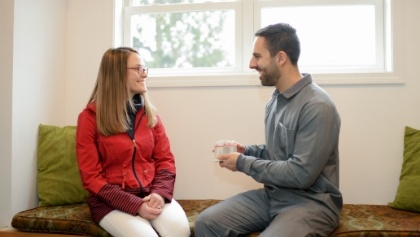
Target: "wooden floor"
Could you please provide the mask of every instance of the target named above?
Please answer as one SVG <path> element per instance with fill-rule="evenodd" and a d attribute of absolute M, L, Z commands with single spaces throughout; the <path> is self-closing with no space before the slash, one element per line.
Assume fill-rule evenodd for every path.
<path fill-rule="evenodd" d="M 11 227 L 3 227 L 1 228 L 0 229 L 0 237 L 42 237 L 75 237 L 75 235 L 56 234 L 41 233 L 29 232 L 24 232 L 18 231 L 15 229 Z"/>

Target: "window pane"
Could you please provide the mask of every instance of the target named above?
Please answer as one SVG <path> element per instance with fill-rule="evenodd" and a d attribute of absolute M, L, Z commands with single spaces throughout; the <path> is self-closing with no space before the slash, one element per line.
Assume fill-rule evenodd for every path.
<path fill-rule="evenodd" d="M 301 47 L 302 51 L 299 63 L 300 67 L 311 67 L 348 68 L 358 66 L 371 66 L 377 64 L 375 21 L 375 7 L 370 5 L 361 5 L 351 6 L 347 5 L 345 6 L 327 6 L 285 7 L 275 7 L 263 8 L 261 14 L 261 25 L 265 26 L 273 23 L 282 22 L 290 23 L 296 30 L 301 42 Z"/>
<path fill-rule="evenodd" d="M 171 4 L 190 3 L 194 3 L 213 2 L 230 2 L 233 0 L 133 0 L 133 6 L 149 5 L 158 4 Z"/>
<path fill-rule="evenodd" d="M 233 67 L 235 61 L 234 57 L 235 53 L 234 46 L 235 35 L 234 24 L 234 10 L 227 10 L 225 11 L 204 11 L 163 13 L 135 15 L 131 17 L 131 25 L 132 45 L 139 50 L 146 64 L 152 68 L 184 68 L 217 67 Z"/>

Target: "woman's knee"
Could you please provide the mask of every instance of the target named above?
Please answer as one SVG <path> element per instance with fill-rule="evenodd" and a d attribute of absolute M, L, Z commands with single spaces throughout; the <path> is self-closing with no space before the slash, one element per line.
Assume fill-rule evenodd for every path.
<path fill-rule="evenodd" d="M 188 219 L 184 211 L 180 205 L 175 201 L 171 203 L 165 205 L 164 210 L 161 214 L 157 219 L 150 221 L 161 237 L 172 236 L 178 237 L 176 236 L 185 237 L 190 236 L 190 227 Z"/>
<path fill-rule="evenodd" d="M 160 236 L 164 237 L 168 237 L 172 236 L 177 237 L 187 237 L 191 235 L 189 223 L 188 221 L 177 221 L 173 220 L 171 221 L 166 221 L 163 223 L 153 223 L 153 225 L 156 230 L 159 234 Z"/>
<path fill-rule="evenodd" d="M 133 216 L 129 214 L 120 211 L 114 210 L 103 218 L 98 224 L 113 236 L 118 237 L 128 236 L 149 237 L 159 237 L 155 231 L 151 225 L 148 220 L 143 219 L 138 216 Z"/>

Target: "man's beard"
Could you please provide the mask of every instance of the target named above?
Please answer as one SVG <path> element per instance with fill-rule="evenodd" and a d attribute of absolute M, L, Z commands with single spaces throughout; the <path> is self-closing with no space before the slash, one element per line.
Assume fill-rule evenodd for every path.
<path fill-rule="evenodd" d="M 275 86 L 277 83 L 281 75 L 281 73 L 279 69 L 272 63 L 266 69 L 262 70 L 262 74 L 260 78 L 262 86 Z"/>

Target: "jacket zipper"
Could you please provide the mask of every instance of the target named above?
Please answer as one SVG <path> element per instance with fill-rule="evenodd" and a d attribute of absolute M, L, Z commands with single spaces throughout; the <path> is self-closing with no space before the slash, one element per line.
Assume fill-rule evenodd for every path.
<path fill-rule="evenodd" d="M 137 146 L 134 137 L 135 132 L 143 117 L 145 113 L 145 110 L 144 110 L 137 124 L 134 126 L 133 131 L 133 138 L 130 137 L 130 139 L 132 139 L 134 150 L 132 156 L 132 170 L 135 177 L 140 187 L 140 193 L 142 192 L 143 188 L 141 183 L 137 175 L 135 168 L 135 157 L 137 149 Z M 125 173 L 123 173 L 123 182 L 122 186 L 124 190 L 125 187 Z M 128 133 L 127 135 L 129 136 Z"/>
<path fill-rule="evenodd" d="M 124 171 L 123 174 L 123 181 L 121 187 L 122 185 L 122 189 L 125 189 L 125 184 L 126 178 L 125 177 L 126 173 Z"/>

